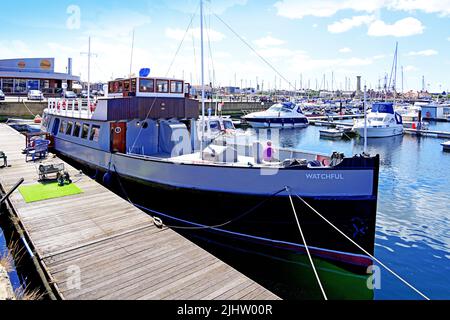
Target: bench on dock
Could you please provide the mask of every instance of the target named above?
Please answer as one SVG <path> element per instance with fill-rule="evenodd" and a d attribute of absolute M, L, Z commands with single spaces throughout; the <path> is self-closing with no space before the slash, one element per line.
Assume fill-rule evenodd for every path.
<path fill-rule="evenodd" d="M 48 148 L 50 144 L 50 140 L 35 140 L 34 147 L 26 149 L 26 162 L 28 162 L 28 158 L 31 157 L 33 162 L 37 159 L 45 159 L 48 153 Z"/>

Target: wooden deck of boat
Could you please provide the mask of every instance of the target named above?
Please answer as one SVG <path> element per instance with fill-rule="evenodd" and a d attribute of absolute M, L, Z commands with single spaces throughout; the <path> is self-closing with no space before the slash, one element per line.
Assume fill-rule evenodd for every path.
<path fill-rule="evenodd" d="M 11 203 L 53 288 L 59 298 L 72 300 L 123 299 L 158 299 L 179 300 L 206 299 L 255 300 L 280 299 L 274 294 L 170 229 L 158 229 L 153 223 L 152 218 L 129 203 L 67 164 L 65 164 L 75 184 L 83 190 L 82 194 L 27 204 L 19 192 L 15 191 L 10 198 Z M 25 179 L 24 186 L 37 183 L 37 171 L 38 163 L 25 163 L 25 156 L 20 153 L 25 143 L 25 137 L 4 124 L 0 124 L 0 149 L 6 153 L 11 167 L 0 169 L 0 182 L 5 190 L 9 190 L 21 177 Z M 50 154 L 45 162 L 60 163 L 64 162 Z"/>

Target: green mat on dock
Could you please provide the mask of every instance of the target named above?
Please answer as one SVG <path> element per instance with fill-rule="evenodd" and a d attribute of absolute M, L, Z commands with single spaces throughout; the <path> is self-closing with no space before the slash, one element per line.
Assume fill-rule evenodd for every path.
<path fill-rule="evenodd" d="M 33 185 L 20 187 L 19 191 L 22 195 L 26 203 L 30 203 L 45 200 L 59 198 L 79 194 L 84 192 L 74 184 L 71 184 L 60 187 L 57 182 L 54 183 L 49 183 L 43 184 L 41 183 Z"/>

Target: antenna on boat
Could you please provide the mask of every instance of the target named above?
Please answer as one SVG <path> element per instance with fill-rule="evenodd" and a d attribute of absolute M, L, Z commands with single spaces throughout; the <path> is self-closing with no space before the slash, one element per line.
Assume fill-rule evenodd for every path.
<path fill-rule="evenodd" d="M 200 0 L 200 19 L 201 41 L 201 75 L 202 97 L 202 132 L 200 146 L 201 157 L 203 161 L 203 154 L 205 127 L 205 93 L 204 72 L 204 44 L 203 23 L 203 0 Z"/>
<path fill-rule="evenodd" d="M 92 53 L 91 50 L 91 38 L 89 35 L 88 48 L 88 53 L 82 52 L 81 55 L 87 55 L 88 57 L 88 81 L 87 92 L 88 108 L 90 108 L 90 79 L 91 61 L 91 57 L 96 56 L 98 55 Z"/>
<path fill-rule="evenodd" d="M 364 149 L 363 154 L 366 155 L 367 153 L 367 87 L 368 86 L 364 85 L 364 124 Z"/>
<path fill-rule="evenodd" d="M 133 77 L 132 76 L 132 68 L 133 62 L 134 48 L 135 34 L 135 30 L 133 27 L 132 36 L 132 41 L 131 52 L 130 63 L 130 67 L 129 78 Z"/>

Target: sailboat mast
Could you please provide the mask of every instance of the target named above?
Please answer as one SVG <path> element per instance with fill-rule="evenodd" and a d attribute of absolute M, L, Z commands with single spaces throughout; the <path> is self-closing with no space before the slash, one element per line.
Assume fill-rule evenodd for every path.
<path fill-rule="evenodd" d="M 201 75 L 202 97 L 202 128 L 201 145 L 200 143 L 201 149 L 201 156 L 203 160 L 203 147 L 205 131 L 205 93 L 204 72 L 204 44 L 203 23 L 203 0 L 200 0 L 200 14 L 201 44 Z"/>
<path fill-rule="evenodd" d="M 365 84 L 364 89 L 364 127 L 364 153 L 366 156 L 367 152 L 367 88 Z"/>
<path fill-rule="evenodd" d="M 130 63 L 130 67 L 129 78 L 133 77 L 132 76 L 133 57 L 134 53 L 134 49 L 135 33 L 135 29 L 133 29 L 132 34 L 132 41 L 131 52 Z"/>
<path fill-rule="evenodd" d="M 90 79 L 91 61 L 91 38 L 89 35 L 88 52 L 88 81 L 87 94 L 88 108 L 89 110 L 91 105 L 90 96 Z"/>

